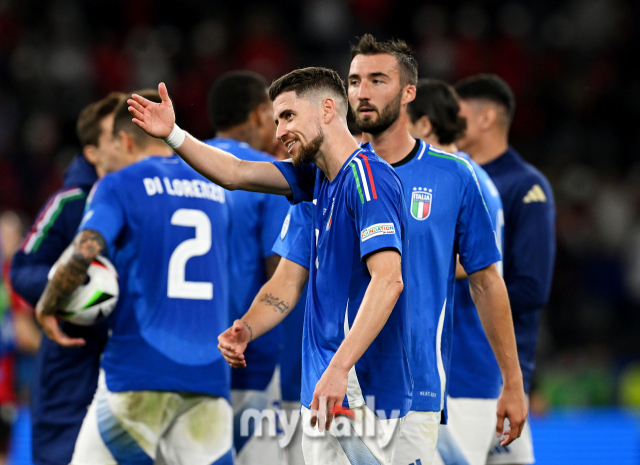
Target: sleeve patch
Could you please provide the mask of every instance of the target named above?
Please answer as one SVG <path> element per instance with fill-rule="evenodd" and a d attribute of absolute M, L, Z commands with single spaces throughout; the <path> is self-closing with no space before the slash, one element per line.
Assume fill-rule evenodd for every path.
<path fill-rule="evenodd" d="M 379 223 L 373 225 L 366 228 L 361 231 L 361 242 L 364 242 L 369 239 L 381 235 L 385 235 L 389 234 L 391 235 L 395 234 L 395 227 L 393 223 Z"/>

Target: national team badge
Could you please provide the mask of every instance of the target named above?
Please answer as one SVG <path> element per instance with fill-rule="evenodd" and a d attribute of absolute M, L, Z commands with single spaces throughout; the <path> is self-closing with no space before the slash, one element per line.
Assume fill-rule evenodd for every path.
<path fill-rule="evenodd" d="M 413 189 L 411 205 L 411 214 L 415 219 L 419 220 L 423 220 L 429 217 L 431 209 L 432 198 L 432 194 L 431 189 L 423 188 L 414 188 Z"/>

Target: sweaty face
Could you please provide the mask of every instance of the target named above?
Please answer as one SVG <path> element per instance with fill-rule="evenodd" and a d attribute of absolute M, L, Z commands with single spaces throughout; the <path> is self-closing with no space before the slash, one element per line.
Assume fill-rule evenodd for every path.
<path fill-rule="evenodd" d="M 288 155 L 292 158 L 292 162 L 297 166 L 314 161 L 324 141 L 324 134 L 320 125 L 320 107 L 314 103 L 298 97 L 294 92 L 286 92 L 281 94 L 274 100 L 273 105 L 277 128 L 276 137 L 285 145 Z"/>
<path fill-rule="evenodd" d="M 348 92 L 350 104 L 354 115 L 357 127 L 364 132 L 375 135 L 384 132 L 398 119 L 402 106 L 402 88 L 400 82 L 400 77 L 397 60 L 394 56 L 385 54 L 378 55 L 358 55 L 352 59 L 348 81 L 349 87 Z"/>

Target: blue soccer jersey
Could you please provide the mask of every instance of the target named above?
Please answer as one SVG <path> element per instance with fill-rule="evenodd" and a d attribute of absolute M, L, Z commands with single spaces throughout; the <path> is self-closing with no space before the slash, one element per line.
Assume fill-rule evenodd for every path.
<path fill-rule="evenodd" d="M 305 306 L 308 286 L 306 284 L 301 293 L 300 301 L 281 323 L 284 335 L 283 340 L 283 348 L 280 359 L 281 392 L 283 401 L 300 401 L 302 370 L 302 346 Z M 315 207 L 312 202 L 303 202 L 297 205 L 291 206 L 283 224 L 280 235 L 276 240 L 273 248 L 273 252 L 308 269 L 311 261 L 311 246 L 314 235 L 313 230 L 313 212 Z"/>
<path fill-rule="evenodd" d="M 229 276 L 230 292 L 229 298 L 230 308 L 230 325 L 233 320 L 241 318 L 248 310 L 261 287 L 266 282 L 265 259 L 274 253 L 271 249 L 280 231 L 289 207 L 288 202 L 282 196 L 237 190 L 225 194 L 232 199 L 230 211 L 232 216 L 231 231 L 229 238 L 230 272 Z M 248 345 L 244 355 L 248 366 L 243 370 L 232 370 L 231 378 L 232 389 L 265 390 L 270 381 L 279 358 L 283 328 L 279 325 Z M 204 142 L 228 152 L 242 160 L 253 161 L 274 161 L 273 157 L 252 149 L 248 144 L 225 138 L 215 138 Z"/>
<path fill-rule="evenodd" d="M 469 283 L 467 279 L 456 280 L 453 319 L 453 340 L 451 356 L 451 365 L 448 386 L 448 393 L 451 397 L 496 399 L 500 394 L 502 383 L 502 378 L 500 370 L 483 328 L 469 289 Z M 492 223 L 496 237 L 496 241 L 501 250 L 504 236 L 504 216 L 501 199 L 497 189 L 486 172 L 462 151 L 456 154 L 465 158 L 472 166 L 476 174 Z M 502 271 L 502 262 L 498 262 L 498 270 Z"/>
<path fill-rule="evenodd" d="M 228 327 L 228 281 L 227 277 L 229 214 L 225 190 L 206 180 L 175 155 L 171 157 L 150 157 L 104 177 L 98 184 L 79 230 L 94 229 L 104 237 L 109 257 L 119 272 L 120 298 L 109 320 L 111 332 L 102 360 L 108 389 L 113 392 L 148 390 L 189 392 L 229 397 L 229 367 L 217 347 L 217 336 Z"/>
<path fill-rule="evenodd" d="M 401 182 L 388 164 L 368 150 L 358 149 L 347 159 L 334 179 L 330 182 L 321 170 L 312 165 L 297 167 L 290 162 L 274 162 L 292 187 L 292 204 L 313 200 L 316 204 L 313 227 L 315 232 L 311 257 L 311 265 L 303 334 L 303 373 L 301 403 L 306 406 L 310 405 L 315 387 L 352 325 L 371 278 L 364 260 L 368 255 L 384 249 L 394 249 L 405 255 L 408 251 L 405 229 L 407 218 Z M 381 331 L 350 372 L 347 393 L 343 404 L 352 408 L 363 405 L 366 399 L 375 399 L 375 409 L 382 409 L 389 415 L 394 410 L 404 416 L 410 408 L 412 383 L 405 343 L 407 337 L 408 317 L 406 297 L 409 292 L 409 284 L 405 281 L 405 289 Z"/>
<path fill-rule="evenodd" d="M 393 165 L 403 184 L 406 207 L 409 214 L 408 233 L 411 248 L 410 255 L 404 257 L 409 266 L 411 339 L 409 351 L 414 384 L 412 411 L 441 411 L 445 404 L 446 382 L 449 371 L 452 336 L 452 318 L 455 284 L 456 254 L 469 274 L 499 261 L 501 258 L 485 204 L 472 168 L 466 160 L 434 148 L 418 140 L 414 149 L 405 159 Z"/>

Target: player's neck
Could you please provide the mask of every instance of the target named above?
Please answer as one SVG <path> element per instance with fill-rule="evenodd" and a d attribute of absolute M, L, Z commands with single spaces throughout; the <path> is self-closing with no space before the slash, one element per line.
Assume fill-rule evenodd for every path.
<path fill-rule="evenodd" d="M 438 139 L 436 135 L 432 132 L 427 136 L 422 138 L 423 141 L 433 147 L 444 151 L 450 153 L 454 153 L 458 151 L 458 149 L 455 143 L 447 144 L 441 144 Z"/>
<path fill-rule="evenodd" d="M 333 134 L 327 136 L 314 162 L 317 167 L 323 172 L 330 182 L 337 176 L 344 164 L 354 151 L 358 150 L 359 146 L 352 136 L 345 125 L 345 127 Z"/>
<path fill-rule="evenodd" d="M 244 142 L 256 150 L 262 150 L 260 136 L 250 123 L 244 123 L 222 131 L 216 131 L 216 137 L 219 138 L 232 139 L 240 142 Z"/>
<path fill-rule="evenodd" d="M 385 160 L 388 164 L 393 164 L 405 158 L 415 146 L 416 141 L 409 133 L 406 121 L 406 113 L 402 112 L 397 120 L 386 130 L 379 134 L 372 134 L 366 133 L 365 140 L 369 141 L 376 154 Z"/>
<path fill-rule="evenodd" d="M 151 143 L 148 146 L 134 154 L 133 153 L 134 162 L 140 161 L 144 158 L 151 156 L 168 157 L 172 156 L 174 153 L 172 149 L 164 143 L 158 144 Z"/>
<path fill-rule="evenodd" d="M 493 138 L 488 138 L 484 141 L 469 148 L 468 152 L 472 159 L 481 166 L 489 163 L 500 157 L 502 155 L 508 150 L 508 142 L 506 138 L 500 137 L 491 137 Z"/>

